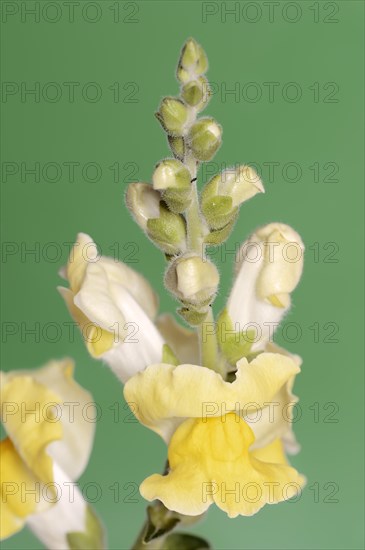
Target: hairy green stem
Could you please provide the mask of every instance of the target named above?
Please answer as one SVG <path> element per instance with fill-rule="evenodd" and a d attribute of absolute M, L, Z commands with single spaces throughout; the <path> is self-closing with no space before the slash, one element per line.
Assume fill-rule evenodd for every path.
<path fill-rule="evenodd" d="M 209 311 L 206 318 L 198 328 L 199 339 L 200 357 L 202 366 L 218 371 L 220 367 L 218 360 L 218 348 L 215 323 L 213 314 L 212 307 L 209 307 Z"/>

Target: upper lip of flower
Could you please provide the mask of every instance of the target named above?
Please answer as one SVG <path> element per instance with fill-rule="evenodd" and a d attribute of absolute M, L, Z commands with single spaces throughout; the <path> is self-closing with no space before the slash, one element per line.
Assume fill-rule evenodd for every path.
<path fill-rule="evenodd" d="M 221 416 L 230 411 L 242 410 L 248 413 L 264 407 L 264 403 L 269 403 L 286 383 L 301 370 L 292 358 L 276 353 L 262 353 L 250 363 L 244 358 L 237 363 L 236 380 L 231 383 L 225 382 L 219 374 L 209 369 L 195 365 L 183 365 L 175 366 L 163 364 L 152 365 L 128 381 L 125 386 L 124 393 L 126 401 L 136 403 L 136 416 L 141 422 L 155 431 L 168 441 L 176 424 L 176 419 L 197 418 L 204 416 L 204 404 L 213 403 L 217 405 L 217 410 L 210 416 Z"/>

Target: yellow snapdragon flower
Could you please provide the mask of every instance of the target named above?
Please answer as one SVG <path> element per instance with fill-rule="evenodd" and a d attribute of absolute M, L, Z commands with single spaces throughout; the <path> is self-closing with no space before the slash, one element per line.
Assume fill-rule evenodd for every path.
<path fill-rule="evenodd" d="M 165 364 L 152 365 L 129 380 L 125 385 L 124 394 L 127 402 L 133 402 L 135 414 L 141 423 L 158 433 L 169 445 L 168 454 L 169 470 L 167 475 L 154 474 L 143 481 L 140 488 L 142 496 L 148 500 L 158 499 L 168 508 L 179 513 L 193 516 L 201 514 L 214 502 L 231 517 L 239 515 L 249 516 L 257 512 L 266 504 L 273 504 L 290 498 L 299 492 L 304 483 L 304 478 L 287 463 L 281 438 L 288 430 L 291 419 L 289 414 L 285 421 L 271 422 L 267 414 L 262 414 L 272 404 L 279 404 L 275 413 L 283 417 L 283 408 L 290 409 L 291 403 L 283 403 L 289 396 L 294 377 L 300 370 L 296 361 L 292 357 L 277 353 L 262 353 L 249 363 L 245 357 L 237 363 L 236 379 L 231 383 L 224 381 L 221 375 L 207 368 L 190 364 L 176 366 Z"/>
<path fill-rule="evenodd" d="M 104 547 L 101 525 L 89 507 L 75 483 L 86 467 L 92 447 L 96 423 L 90 421 L 95 413 L 91 394 L 76 383 L 73 377 L 74 364 L 70 359 L 52 361 L 43 367 L 35 370 L 19 370 L 1 373 L 1 419 L 7 435 L 0 443 L 1 460 L 0 465 L 1 489 L 0 518 L 0 538 L 5 539 L 19 531 L 26 524 L 47 548 L 70 549 L 78 538 L 93 540 L 93 547 L 99 549 Z"/>

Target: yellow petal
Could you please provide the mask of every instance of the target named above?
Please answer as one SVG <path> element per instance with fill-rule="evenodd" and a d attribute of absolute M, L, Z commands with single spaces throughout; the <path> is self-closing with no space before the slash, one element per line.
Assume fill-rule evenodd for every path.
<path fill-rule="evenodd" d="M 67 358 L 63 360 L 51 361 L 41 368 L 30 371 L 34 379 L 48 388 L 59 396 L 58 414 L 62 425 L 62 439 L 53 442 L 48 449 L 48 453 L 54 458 L 58 465 L 72 480 L 76 480 L 83 472 L 88 462 L 92 448 L 95 430 L 95 424 L 93 420 L 96 415 L 92 395 L 75 381 L 73 377 L 74 365 L 73 361 Z M 13 371 L 6 376 L 17 376 L 20 371 Z M 21 374 L 29 374 L 29 371 L 21 371 Z"/>
<path fill-rule="evenodd" d="M 45 386 L 36 381 L 31 375 L 25 375 L 9 377 L 5 373 L 1 373 L 1 390 L 0 394 L 2 422 L 7 433 L 22 459 L 31 472 L 41 480 L 47 482 L 53 482 L 52 460 L 47 451 L 48 445 L 54 441 L 61 439 L 62 435 L 62 423 L 57 417 L 54 408 L 60 401 L 60 397 Z"/>
<path fill-rule="evenodd" d="M 292 423 L 294 411 L 294 406 L 298 401 L 298 397 L 292 392 L 295 379 L 293 376 L 272 401 L 280 404 L 278 411 L 274 418 L 274 422 L 271 421 L 270 426 L 266 423 L 266 427 L 258 425 L 265 422 L 263 417 L 263 421 L 251 426 L 255 433 L 256 440 L 255 446 L 259 447 L 267 444 L 277 437 L 281 437 L 284 443 L 285 451 L 291 455 L 299 453 L 300 447 L 292 428 Z M 302 363 L 302 359 L 299 355 L 291 353 L 274 343 L 270 342 L 266 346 L 265 351 L 285 355 L 292 358 L 300 368 Z"/>
<path fill-rule="evenodd" d="M 153 365 L 129 380 L 124 387 L 125 401 L 135 403 L 135 414 L 141 422 L 161 435 L 167 441 L 176 425 L 171 419 L 196 418 L 203 418 L 221 416 L 231 411 L 241 411 L 245 414 L 262 408 L 266 402 L 270 402 L 282 387 L 298 372 L 299 368 L 291 358 L 278 354 L 262 353 L 250 363 L 244 358 L 237 365 L 236 380 L 232 383 L 225 382 L 219 374 L 209 369 L 194 365 L 183 365 L 175 366 L 163 364 Z"/>
<path fill-rule="evenodd" d="M 267 462 L 282 464 L 287 464 L 287 460 L 285 454 L 283 445 L 280 439 L 277 439 L 268 445 L 264 447 L 257 449 L 251 451 L 251 456 L 252 456 L 262 461 Z"/>
<path fill-rule="evenodd" d="M 238 515 L 250 516 L 254 514 L 266 504 L 273 504 L 290 498 L 300 491 L 302 479 L 296 470 L 287 465 L 277 444 L 273 445 L 265 454 L 261 450 L 261 459 L 248 451 L 254 440 L 253 432 L 242 418 L 232 412 L 220 418 L 210 418 L 205 421 L 201 419 L 190 419 L 183 422 L 172 437 L 168 453 L 170 472 L 166 476 L 154 475 L 144 481 L 141 486 L 141 494 L 148 500 L 159 499 L 170 509 L 186 515 L 198 515 L 208 508 L 213 501 L 232 518 Z"/>
<path fill-rule="evenodd" d="M 0 540 L 6 538 L 16 533 L 23 527 L 25 519 L 28 515 L 32 514 L 36 509 L 39 498 L 40 486 L 37 477 L 33 475 L 21 459 L 9 438 L 6 438 L 0 442 L 1 461 L 0 462 L 1 493 L 0 512 Z"/>

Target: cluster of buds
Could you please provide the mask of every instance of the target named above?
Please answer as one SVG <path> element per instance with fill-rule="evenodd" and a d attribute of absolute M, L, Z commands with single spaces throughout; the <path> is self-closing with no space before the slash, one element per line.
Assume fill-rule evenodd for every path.
<path fill-rule="evenodd" d="M 181 302 L 180 315 L 192 326 L 200 325 L 205 319 L 218 288 L 219 276 L 217 269 L 205 256 L 205 245 L 221 244 L 229 235 L 236 219 L 240 205 L 257 193 L 265 190 L 256 172 L 248 166 L 241 166 L 223 171 L 207 183 L 200 198 L 197 192 L 196 179 L 199 164 L 212 158 L 221 144 L 222 128 L 212 117 L 198 118 L 199 113 L 206 107 L 211 95 L 208 81 L 205 75 L 208 68 L 207 56 L 201 46 L 194 39 L 189 39 L 183 47 L 177 67 L 177 78 L 180 84 L 180 95 L 176 97 L 163 97 L 156 116 L 166 133 L 173 157 L 161 160 L 156 166 L 152 175 L 152 183 L 132 183 L 128 188 L 126 196 L 127 205 L 136 221 L 145 233 L 165 254 L 170 263 L 165 274 L 165 286 Z"/>
<path fill-rule="evenodd" d="M 207 57 L 201 46 L 194 39 L 189 39 L 183 47 L 177 69 L 177 77 L 181 85 L 179 97 L 164 97 L 156 116 L 168 136 L 168 141 L 175 158 L 184 161 L 187 157 L 191 156 L 198 161 L 208 161 L 213 157 L 221 144 L 221 138 L 222 130 L 219 124 L 211 117 L 206 117 L 196 120 L 196 115 L 206 107 L 211 96 L 209 84 L 205 75 L 208 68 L 208 62 Z"/>

